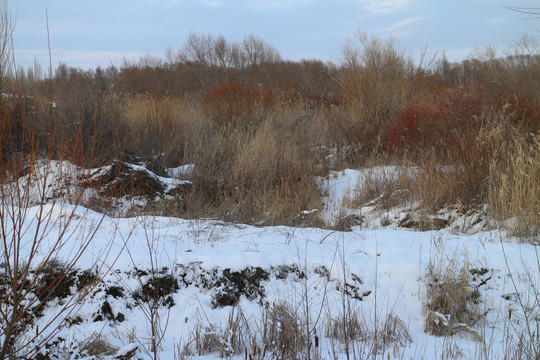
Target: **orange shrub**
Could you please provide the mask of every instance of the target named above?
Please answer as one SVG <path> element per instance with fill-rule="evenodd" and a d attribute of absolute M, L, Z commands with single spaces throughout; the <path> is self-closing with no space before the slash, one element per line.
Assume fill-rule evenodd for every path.
<path fill-rule="evenodd" d="M 477 120 L 487 108 L 498 106 L 499 98 L 495 93 L 482 86 L 463 86 L 457 87 L 441 88 L 433 92 L 420 102 L 410 105 L 403 111 L 397 114 L 392 122 L 387 125 L 383 137 L 388 149 L 393 151 L 405 148 L 412 151 L 417 150 L 442 147 L 450 151 L 453 144 L 460 143 L 462 139 L 478 132 L 481 123 Z"/>
<path fill-rule="evenodd" d="M 514 113 L 516 115 L 515 119 L 516 125 L 520 126 L 525 132 L 536 134 L 540 133 L 540 103 L 539 99 L 535 99 L 531 96 L 527 97 L 521 97 L 511 96 L 506 98 L 503 104 L 507 111 Z"/>
<path fill-rule="evenodd" d="M 255 122 L 260 119 L 261 115 L 277 101 L 270 90 L 259 87 L 253 87 L 238 83 L 229 82 L 221 84 L 206 92 L 202 100 L 202 105 L 205 112 L 219 125 L 247 125 Z"/>

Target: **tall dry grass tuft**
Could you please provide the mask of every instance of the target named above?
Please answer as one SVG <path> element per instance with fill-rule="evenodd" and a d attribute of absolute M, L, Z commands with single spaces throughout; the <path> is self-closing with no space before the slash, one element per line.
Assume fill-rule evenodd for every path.
<path fill-rule="evenodd" d="M 281 359 L 289 359 L 308 358 L 306 352 L 309 351 L 308 346 L 308 341 L 302 327 L 302 319 L 300 319 L 296 310 L 291 304 L 282 301 L 275 304 L 263 313 L 262 322 L 262 340 L 264 344 L 264 353 L 268 352 Z"/>
<path fill-rule="evenodd" d="M 489 193 L 488 202 L 490 212 L 498 221 L 513 220 L 505 223 L 513 234 L 524 238 L 537 237 L 540 233 L 540 134 L 535 134 L 526 135 L 522 134 L 514 134 L 510 140 L 502 143 L 490 164 L 489 173 Z"/>
<path fill-rule="evenodd" d="M 196 164 L 190 179 L 193 183 L 192 190 L 186 196 L 184 209 L 179 214 L 187 217 L 211 216 L 236 221 L 263 224 L 294 224 L 302 211 L 319 208 L 319 191 L 314 176 L 324 174 L 327 170 L 323 160 L 325 155 L 319 144 L 325 141 L 323 132 L 327 129 L 322 125 L 323 118 L 313 120 L 314 130 L 310 129 L 309 120 L 302 117 L 304 107 L 294 105 L 286 109 L 277 107 L 267 111 L 267 115 L 258 122 L 250 124 L 219 124 L 205 115 L 202 109 L 194 104 L 166 100 L 169 107 L 161 117 L 173 117 L 171 122 L 160 121 L 157 111 L 152 110 L 157 105 L 143 97 L 142 104 L 132 105 L 132 109 L 138 109 L 130 120 L 130 128 L 144 133 L 154 126 L 162 126 L 167 129 L 162 137 L 157 129 L 154 138 L 160 137 L 159 149 L 166 152 L 162 157 L 163 166 L 176 166 L 187 163 Z M 148 124 L 155 120 L 157 125 Z"/>
<path fill-rule="evenodd" d="M 382 167 L 373 167 L 369 169 L 365 169 L 362 181 L 362 186 L 350 203 L 352 207 L 360 207 L 366 205 L 374 205 L 379 210 L 384 211 L 388 211 L 397 206 L 412 206 L 415 199 L 413 197 L 416 186 L 416 172 L 412 163 L 402 159 L 402 163 L 400 166 Z"/>
<path fill-rule="evenodd" d="M 416 180 L 415 197 L 420 203 L 421 207 L 429 212 L 437 211 L 445 207 L 458 204 L 461 212 L 465 213 L 469 210 L 477 208 L 482 204 L 486 194 L 485 188 L 487 179 L 486 174 L 487 159 L 480 156 L 475 157 L 478 153 L 471 149 L 471 156 L 466 159 L 457 159 L 453 158 L 454 154 L 448 154 L 446 159 L 435 151 L 430 151 L 424 155 L 426 157 L 419 161 L 418 168 L 418 175 Z"/>
<path fill-rule="evenodd" d="M 268 124 L 256 132 L 253 137 L 242 147 L 237 155 L 232 175 L 239 196 L 238 201 L 247 200 L 242 208 L 248 208 L 250 204 L 256 213 L 268 214 L 271 221 L 277 223 L 295 221 L 289 217 L 298 215 L 302 210 L 310 210 L 319 207 L 319 191 L 314 180 L 314 170 L 311 164 L 312 160 L 294 144 L 294 140 Z"/>
<path fill-rule="evenodd" d="M 124 115 L 129 135 L 126 149 L 129 153 L 142 157 L 161 157 L 161 167 L 178 165 L 183 158 L 185 143 L 185 129 L 193 115 L 194 109 L 181 99 L 175 99 L 165 96 L 136 95 L 125 100 L 127 111 Z"/>
<path fill-rule="evenodd" d="M 448 254 L 445 249 L 446 245 L 442 238 L 432 239 L 430 254 L 430 262 L 426 270 L 426 276 L 425 280 L 426 292 L 425 305 L 426 309 L 425 332 L 439 336 L 446 336 L 464 332 L 469 334 L 476 338 L 480 338 L 474 329 L 474 325 L 482 319 L 479 303 L 480 293 L 472 283 L 471 271 L 474 272 L 468 260 L 466 250 L 461 253 Z"/>

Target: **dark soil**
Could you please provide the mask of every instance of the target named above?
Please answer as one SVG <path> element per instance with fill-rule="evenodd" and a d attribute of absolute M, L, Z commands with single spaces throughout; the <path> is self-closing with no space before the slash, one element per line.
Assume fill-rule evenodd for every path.
<path fill-rule="evenodd" d="M 162 275 L 151 277 L 133 294 L 133 298 L 139 302 L 157 302 L 164 306 L 170 307 L 174 306 L 174 301 L 170 295 L 178 291 L 180 287 L 179 287 L 177 278 L 170 274 Z"/>
<path fill-rule="evenodd" d="M 262 299 L 265 295 L 265 290 L 261 283 L 269 279 L 269 272 L 259 267 L 249 267 L 241 271 L 230 271 L 230 269 L 224 269 L 222 278 L 218 281 L 217 285 L 221 289 L 213 296 L 212 303 L 214 308 L 226 306 L 233 306 L 237 305 L 242 295 L 246 296 L 250 300 Z"/>

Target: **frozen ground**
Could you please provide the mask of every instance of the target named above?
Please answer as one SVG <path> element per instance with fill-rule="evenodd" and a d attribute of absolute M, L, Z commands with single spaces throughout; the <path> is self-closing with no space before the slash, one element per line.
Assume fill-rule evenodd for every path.
<path fill-rule="evenodd" d="M 157 350 L 161 359 L 187 358 L 210 359 L 225 355 L 231 358 L 245 358 L 247 345 L 255 343 L 264 349 L 262 331 L 265 317 L 276 304 L 287 304 L 298 317 L 298 322 L 307 338 L 311 339 L 313 353 L 323 359 L 347 359 L 345 343 L 334 337 L 333 326 L 340 318 L 354 316 L 362 326 L 355 328 L 362 334 L 347 347 L 352 358 L 363 358 L 372 353 L 383 359 L 503 358 L 514 340 L 526 334 L 528 328 L 537 331 L 540 318 L 537 295 L 540 284 L 537 248 L 532 245 L 518 243 L 495 231 L 457 235 L 448 230 L 420 232 L 387 227 L 375 229 L 359 225 L 346 232 L 313 228 L 273 227 L 256 227 L 203 219 L 193 220 L 159 217 L 115 218 L 105 216 L 87 252 L 77 265 L 81 270 L 88 269 L 113 241 L 112 251 L 102 260 L 111 267 L 102 282 L 61 333 L 62 348 L 69 349 L 90 339 L 106 339 L 112 348 L 127 353 L 133 350 L 141 359 L 152 358 L 151 337 L 163 335 Z M 476 304 L 471 304 L 482 316 L 472 325 L 458 324 L 452 330 L 452 336 L 434 336 L 425 332 L 427 281 L 428 273 L 441 266 L 461 269 L 463 265 L 470 276 L 470 291 L 479 294 Z M 320 185 L 328 187 L 325 209 L 319 209 L 330 224 L 342 211 L 342 199 L 362 186 L 362 172 L 349 170 L 335 174 Z M 89 231 L 101 220 L 101 215 L 81 207 L 72 226 L 74 243 L 79 234 Z M 241 327 L 245 343 L 231 338 L 231 319 L 242 313 Z M 56 204 L 50 220 L 59 229 L 62 225 L 62 204 Z M 389 314 L 399 325 L 393 332 L 385 328 Z M 57 255 L 61 258 L 69 258 L 72 248 L 67 246 Z M 154 287 L 151 297 L 143 291 L 153 284 L 166 290 L 159 292 Z M 54 311 L 50 310 L 33 326 L 38 326 Z M 34 216 L 29 215 L 26 224 L 32 230 Z M 150 313 L 153 309 L 155 313 L 153 331 Z M 168 279 L 173 281 L 158 283 L 154 279 Z M 379 350 L 373 351 L 374 343 L 380 343 Z M 450 321 L 443 313 L 440 322 Z M 54 239 L 54 229 L 46 236 Z M 47 305 L 51 309 L 59 303 Z M 384 333 L 388 338 L 381 342 Z"/>

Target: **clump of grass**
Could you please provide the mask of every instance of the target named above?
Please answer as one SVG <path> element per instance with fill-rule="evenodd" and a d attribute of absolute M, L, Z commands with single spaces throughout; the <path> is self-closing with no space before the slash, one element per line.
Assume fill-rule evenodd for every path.
<path fill-rule="evenodd" d="M 450 336 L 462 331 L 478 336 L 472 327 L 481 319 L 482 315 L 478 305 L 480 294 L 471 283 L 470 265 L 465 254 L 459 254 L 447 255 L 445 251 L 445 245 L 442 238 L 432 242 L 432 252 L 425 279 L 426 291 L 425 305 L 426 309 L 425 332 L 439 336 Z"/>
<path fill-rule="evenodd" d="M 370 169 L 366 169 L 363 176 L 361 187 L 350 204 L 354 206 L 375 205 L 378 209 L 385 210 L 389 210 L 393 207 L 412 203 L 412 190 L 414 189 L 416 174 L 412 169 L 411 164 L 404 160 L 402 166 L 382 167 L 375 167 Z"/>
<path fill-rule="evenodd" d="M 182 163 L 185 148 L 188 140 L 186 136 L 189 132 L 185 130 L 192 125 L 192 121 L 196 121 L 202 119 L 202 114 L 198 108 L 191 105 L 181 99 L 162 96 L 137 95 L 123 100 L 127 109 L 124 119 L 129 134 L 127 138 L 126 151 L 131 154 L 148 159 L 156 158 L 160 160 L 158 166 L 160 168 L 176 166 Z"/>
<path fill-rule="evenodd" d="M 260 358 L 261 350 L 256 340 L 257 335 L 250 326 L 248 319 L 243 311 L 240 307 L 232 307 L 224 328 L 216 324 L 211 323 L 207 321 L 199 321 L 191 333 L 187 342 L 177 346 L 176 355 L 178 359 L 183 359 L 196 354 L 199 356 L 213 354 L 217 354 L 222 358 L 228 358 L 235 355 L 245 355 L 245 358 Z"/>
<path fill-rule="evenodd" d="M 81 351 L 85 354 L 95 357 L 99 358 L 105 356 L 109 356 L 115 354 L 118 350 L 118 348 L 114 346 L 108 341 L 107 337 L 103 336 L 102 334 L 97 332 L 93 332 L 89 337 L 82 342 L 81 347 Z"/>
<path fill-rule="evenodd" d="M 394 343 L 400 346 L 404 346 L 407 344 L 412 343 L 413 340 L 408 329 L 406 325 L 400 317 L 395 314 L 391 313 L 387 315 L 384 325 L 382 329 L 382 336 L 379 336 L 385 346 Z"/>
<path fill-rule="evenodd" d="M 281 301 L 264 310 L 262 320 L 262 331 L 264 347 L 264 352 L 268 351 L 280 359 L 297 359 L 299 355 L 305 352 L 308 344 L 302 325 L 301 321 L 295 309 L 287 302 Z"/>
<path fill-rule="evenodd" d="M 186 197 L 188 215 L 204 212 L 206 216 L 213 216 L 233 221 L 262 224 L 291 224 L 297 221 L 300 213 L 305 210 L 311 210 L 319 207 L 320 194 L 315 179 L 315 173 L 319 171 L 320 156 L 300 142 L 296 132 L 288 128 L 294 121 L 295 109 L 286 110 L 275 110 L 277 114 L 269 114 L 268 118 L 261 122 L 250 126 L 226 127 L 219 127 L 211 123 L 206 132 L 204 128 L 201 134 L 193 132 L 192 147 L 186 149 L 186 160 L 196 164 L 192 178 L 194 191 Z"/>
<path fill-rule="evenodd" d="M 367 356 L 379 353 L 383 349 L 387 348 L 391 344 L 398 346 L 403 346 L 412 342 L 412 338 L 407 327 L 397 315 L 390 313 L 384 318 L 384 322 L 374 328 L 369 324 L 358 310 L 352 310 L 350 314 L 341 315 L 336 318 L 329 318 L 326 327 L 326 335 L 343 343 L 349 343 L 346 349 L 352 346 L 357 346 L 353 350 L 360 354 Z M 358 343 L 354 344 L 355 340 Z"/>
<path fill-rule="evenodd" d="M 326 329 L 326 336 L 337 340 L 341 342 L 345 342 L 355 340 L 361 340 L 366 336 L 367 332 L 366 324 L 362 322 L 360 313 L 356 310 L 352 310 L 349 314 L 339 316 L 335 318 L 328 318 Z"/>
<path fill-rule="evenodd" d="M 464 213 L 469 209 L 477 208 L 485 200 L 486 192 L 486 171 L 489 158 L 483 155 L 481 150 L 474 141 L 468 145 L 466 140 L 462 140 L 460 146 L 461 155 L 455 152 L 449 152 L 445 154 L 441 154 L 435 151 L 428 151 L 419 162 L 418 169 L 418 174 L 415 191 L 415 197 L 419 202 L 421 207 L 430 212 L 434 212 L 451 205 L 460 204 Z"/>
<path fill-rule="evenodd" d="M 527 135 L 514 133 L 509 141 L 503 142 L 490 163 L 489 174 L 489 194 L 488 203 L 491 214 L 501 222 L 512 218 L 517 221 L 508 223 L 511 233 L 522 238 L 533 238 L 540 234 L 540 135 L 534 134 Z"/>

